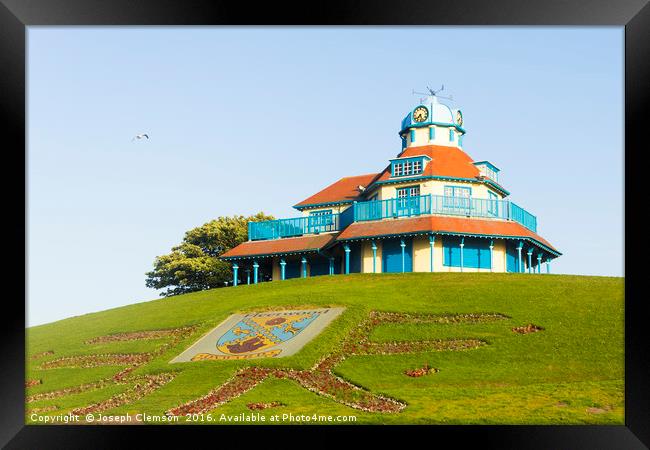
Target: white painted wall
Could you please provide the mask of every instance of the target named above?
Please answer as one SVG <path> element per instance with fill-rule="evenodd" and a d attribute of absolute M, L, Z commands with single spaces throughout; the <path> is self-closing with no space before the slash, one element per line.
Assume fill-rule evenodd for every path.
<path fill-rule="evenodd" d="M 407 147 L 413 147 L 429 145 L 454 146 L 459 146 L 459 141 L 458 140 L 461 135 L 454 127 L 450 127 L 433 125 L 427 127 L 411 128 L 407 133 Z M 435 130 L 434 139 L 429 139 L 429 128 L 433 128 Z M 415 139 L 411 141 L 411 130 L 415 130 Z M 450 141 L 449 131 L 451 128 L 453 135 L 453 140 Z"/>

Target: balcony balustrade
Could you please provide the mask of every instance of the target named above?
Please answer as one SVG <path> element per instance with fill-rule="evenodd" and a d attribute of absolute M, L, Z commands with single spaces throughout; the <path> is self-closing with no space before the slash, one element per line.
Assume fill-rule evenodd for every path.
<path fill-rule="evenodd" d="M 509 200 L 483 199 L 464 197 L 452 197 L 437 195 L 424 195 L 418 196 L 354 203 L 354 222 L 367 221 L 401 217 L 409 217 L 433 214 L 471 217 L 492 218 L 514 221 L 535 232 L 537 228 L 537 221 L 536 217 Z"/>
<path fill-rule="evenodd" d="M 432 214 L 471 217 L 490 218 L 514 221 L 535 232 L 537 231 L 537 221 L 536 217 L 514 203 L 508 200 L 485 199 L 431 195 L 418 196 L 361 202 L 356 203 L 342 213 L 306 216 L 302 217 L 259 222 L 248 222 L 248 240 L 264 240 L 340 231 L 353 222 L 359 222 L 404 217 L 412 217 Z"/>
<path fill-rule="evenodd" d="M 340 218 L 341 214 L 328 214 L 324 215 L 317 215 L 260 222 L 248 222 L 248 232 L 249 240 L 263 240 L 301 236 L 307 234 L 318 234 L 324 232 L 340 231 Z"/>

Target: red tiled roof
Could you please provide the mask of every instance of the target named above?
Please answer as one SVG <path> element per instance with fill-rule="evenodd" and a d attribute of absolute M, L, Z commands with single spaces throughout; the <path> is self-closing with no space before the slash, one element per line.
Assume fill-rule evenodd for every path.
<path fill-rule="evenodd" d="M 432 159 L 427 162 L 424 172 L 417 176 L 438 176 L 475 179 L 480 176 L 480 172 L 473 162 L 472 158 L 460 148 L 456 147 L 433 145 L 407 147 L 399 157 L 403 158 L 421 155 L 426 155 Z M 293 206 L 299 208 L 308 205 L 332 203 L 346 201 L 363 200 L 361 193 L 358 189 L 359 185 L 367 187 L 376 181 L 384 181 L 390 179 L 390 165 L 381 172 L 356 176 L 344 177 L 315 194 Z M 408 177 L 402 180 L 407 181 Z"/>
<path fill-rule="evenodd" d="M 535 233 L 516 222 L 495 220 L 470 219 L 454 217 L 436 216 L 428 216 L 415 218 L 395 219 L 367 222 L 355 222 L 349 226 L 338 236 L 337 240 L 342 240 L 389 235 L 428 232 L 443 232 L 474 235 L 484 235 L 498 237 L 503 236 L 529 238 L 534 240 L 554 251 L 559 253 L 550 243 Z"/>
<path fill-rule="evenodd" d="M 287 238 L 272 240 L 248 241 L 244 242 L 221 255 L 221 258 L 237 258 L 242 257 L 294 253 L 319 250 L 335 240 L 336 234 L 321 234 L 319 235 L 314 235 L 291 238 Z"/>
<path fill-rule="evenodd" d="M 353 201 L 358 199 L 361 193 L 358 189 L 359 184 L 366 187 L 377 177 L 377 173 L 363 175 L 344 177 L 315 194 L 295 205 L 297 207 L 308 205 L 327 203 L 331 203 L 343 201 Z"/>
<path fill-rule="evenodd" d="M 444 176 L 462 178 L 475 178 L 480 175 L 480 171 L 473 164 L 472 158 L 460 148 L 456 147 L 433 145 L 407 147 L 398 157 L 403 158 L 421 155 L 425 155 L 431 158 L 427 163 L 423 173 L 419 176 Z M 390 178 L 390 165 L 381 174 L 378 178 L 379 182 Z"/>

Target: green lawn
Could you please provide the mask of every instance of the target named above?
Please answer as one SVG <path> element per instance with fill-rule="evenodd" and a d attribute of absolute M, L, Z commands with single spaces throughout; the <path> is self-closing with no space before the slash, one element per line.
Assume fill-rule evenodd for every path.
<path fill-rule="evenodd" d="M 309 391 L 289 379 L 268 378 L 245 394 L 211 411 L 212 416 L 250 414 L 247 403 L 280 401 L 282 406 L 256 411 L 268 418 L 276 414 L 356 415 L 356 423 L 601 424 L 624 424 L 624 283 L 622 278 L 523 274 L 430 274 L 418 273 L 322 277 L 219 289 L 141 303 L 27 329 L 27 379 L 43 381 L 26 389 L 27 397 L 82 385 L 93 385 L 82 391 L 28 402 L 26 421 L 30 423 L 30 411 L 42 409 L 41 415 L 57 415 L 139 389 L 135 382 L 92 384 L 107 379 L 127 366 L 39 368 L 45 362 L 75 355 L 150 353 L 171 342 L 148 363 L 135 369 L 131 377 L 173 372 L 176 377 L 165 385 L 125 404 L 101 412 L 108 415 L 142 412 L 156 415 L 204 395 L 230 378 L 239 368 L 254 366 L 308 370 L 324 356 L 338 350 L 345 337 L 373 311 L 429 314 L 500 313 L 507 319 L 477 323 L 391 323 L 378 325 L 369 333 L 371 342 L 416 341 L 475 338 L 488 344 L 469 350 L 350 356 L 333 368 L 334 374 L 375 394 L 392 398 L 408 405 L 399 413 L 363 412 Z M 308 306 L 346 306 L 345 312 L 297 354 L 284 358 L 241 361 L 207 361 L 173 364 L 167 362 L 232 313 Z M 195 325 L 195 330 L 174 343 L 170 338 L 88 344 L 89 339 L 116 333 L 176 328 Z M 404 372 L 427 364 L 440 371 L 418 378 L 407 377 Z M 531 334 L 516 334 L 511 328 L 533 323 L 545 329 Z M 44 351 L 52 353 L 31 359 Z"/>

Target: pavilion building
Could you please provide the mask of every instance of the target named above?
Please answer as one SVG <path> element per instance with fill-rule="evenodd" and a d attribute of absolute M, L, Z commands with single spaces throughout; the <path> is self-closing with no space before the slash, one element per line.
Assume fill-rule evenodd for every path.
<path fill-rule="evenodd" d="M 432 272 L 520 272 L 533 273 L 550 272 L 550 262 L 562 254 L 537 233 L 537 217 L 508 199 L 510 193 L 499 183 L 499 168 L 488 161 L 475 161 L 464 151 L 463 138 L 466 133 L 461 110 L 448 107 L 434 94 L 425 98 L 403 120 L 400 127 L 401 151 L 379 172 L 342 178 L 293 206 L 302 213 L 301 217 L 248 223 L 248 240 L 223 254 L 220 258 L 233 264 L 234 284 L 324 275 L 359 273 Z"/>

